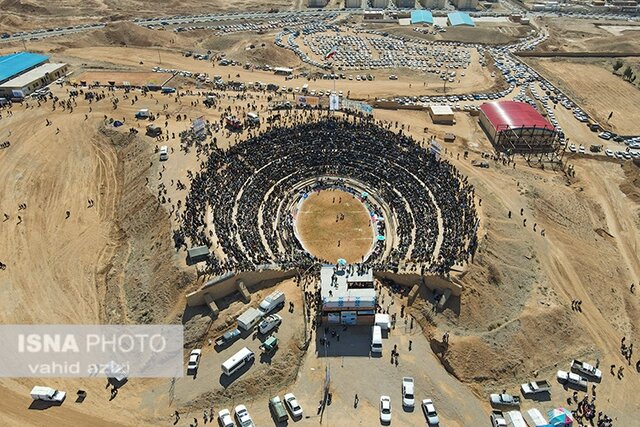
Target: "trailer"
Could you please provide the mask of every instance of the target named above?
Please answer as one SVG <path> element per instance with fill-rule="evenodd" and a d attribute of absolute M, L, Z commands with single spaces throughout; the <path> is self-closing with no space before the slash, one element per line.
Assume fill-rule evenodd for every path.
<path fill-rule="evenodd" d="M 30 394 L 33 400 L 40 400 L 54 402 L 63 402 L 67 394 L 63 391 L 60 391 L 50 387 L 42 386 L 36 386 L 32 388 L 32 389 Z"/>
<path fill-rule="evenodd" d="M 507 426 L 510 427 L 528 427 L 522 415 L 519 411 L 515 410 L 511 411 L 510 411 L 505 414 L 505 418 L 507 422 Z"/>
<path fill-rule="evenodd" d="M 534 394 L 540 393 L 549 392 L 551 386 L 549 382 L 545 380 L 539 381 L 533 381 L 521 385 L 521 388 L 523 395 Z"/>
<path fill-rule="evenodd" d="M 248 331 L 254 328 L 260 321 L 263 315 L 261 311 L 260 311 L 252 307 L 248 309 L 237 318 L 238 328 Z"/>

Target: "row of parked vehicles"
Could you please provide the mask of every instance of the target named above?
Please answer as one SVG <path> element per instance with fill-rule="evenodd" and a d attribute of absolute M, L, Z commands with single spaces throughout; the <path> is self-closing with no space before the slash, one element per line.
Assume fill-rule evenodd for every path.
<path fill-rule="evenodd" d="M 600 369 L 588 363 L 575 359 L 571 361 L 570 371 L 558 370 L 556 376 L 559 383 L 566 387 L 570 387 L 575 389 L 586 390 L 589 381 L 601 382 L 602 377 L 602 373 Z M 493 410 L 491 417 L 493 427 L 505 427 L 509 426 L 518 427 L 528 427 L 525 421 L 522 414 L 516 410 L 504 413 L 499 410 Z M 547 380 L 536 380 L 527 383 L 521 384 L 521 391 L 523 396 L 531 398 L 543 393 L 550 393 L 551 385 Z M 520 397 L 505 392 L 499 393 L 491 394 L 489 399 L 492 406 L 497 407 L 519 407 L 521 402 Z M 526 417 L 534 419 L 541 418 L 540 412 L 536 409 L 527 411 Z M 544 425 L 542 424 L 530 424 L 533 425 Z"/>
<path fill-rule="evenodd" d="M 415 383 L 413 377 L 403 377 L 402 382 L 402 407 L 412 411 L 415 406 Z M 422 399 L 420 406 L 423 413 L 429 426 L 438 426 L 440 421 L 432 399 Z M 392 408 L 390 396 L 385 395 L 380 397 L 380 420 L 383 424 L 387 424 L 391 423 L 392 415 Z"/>
<path fill-rule="evenodd" d="M 288 393 L 283 396 L 283 400 L 278 396 L 272 397 L 269 401 L 269 405 L 270 411 L 275 421 L 279 423 L 288 421 L 290 413 L 292 419 L 297 420 L 303 417 L 303 410 L 293 393 Z M 218 422 L 221 427 L 255 427 L 255 424 L 245 405 L 239 405 L 234 408 L 234 417 L 229 410 L 225 408 L 218 412 Z M 233 422 L 235 417 L 237 424 Z"/>

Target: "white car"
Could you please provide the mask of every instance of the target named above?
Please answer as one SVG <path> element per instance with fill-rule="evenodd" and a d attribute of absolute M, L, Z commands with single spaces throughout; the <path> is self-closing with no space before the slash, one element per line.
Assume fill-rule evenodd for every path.
<path fill-rule="evenodd" d="M 254 427 L 255 425 L 252 420 L 245 406 L 243 405 L 237 405 L 234 410 L 236 418 L 240 427 Z"/>
<path fill-rule="evenodd" d="M 391 417 L 392 411 L 390 397 L 388 396 L 380 396 L 380 418 L 381 422 L 386 423 L 391 423 Z"/>
<path fill-rule="evenodd" d="M 390 75 L 389 78 L 391 80 L 398 80 L 398 79 L 397 75 Z"/>
<path fill-rule="evenodd" d="M 282 321 L 282 317 L 276 314 L 273 314 L 268 316 L 263 320 L 260 323 L 258 327 L 260 333 L 265 334 L 274 329 L 280 325 Z"/>
<path fill-rule="evenodd" d="M 409 408 L 413 408 L 415 404 L 414 389 L 414 381 L 412 377 L 403 377 L 402 382 L 402 390 L 403 406 Z"/>
<path fill-rule="evenodd" d="M 430 426 L 435 426 L 439 425 L 439 418 L 436 410 L 431 399 L 423 399 L 422 402 L 422 409 L 427 421 Z"/>
<path fill-rule="evenodd" d="M 187 374 L 195 374 L 197 371 L 202 350 L 200 349 L 193 349 L 190 354 L 187 369 Z"/>
<path fill-rule="evenodd" d="M 614 152 L 610 149 L 606 149 L 605 152 L 606 156 L 609 157 L 614 157 Z"/>
<path fill-rule="evenodd" d="M 299 404 L 293 393 L 288 393 L 284 395 L 284 400 L 287 407 L 291 414 L 293 419 L 301 418 L 303 414 L 303 410 Z"/>
<path fill-rule="evenodd" d="M 571 152 L 576 153 L 577 151 L 576 146 L 573 144 L 572 143 L 569 147 L 569 149 Z"/>
<path fill-rule="evenodd" d="M 580 145 L 578 149 L 578 152 L 582 154 L 585 154 L 586 152 L 585 147 L 582 145 Z"/>
<path fill-rule="evenodd" d="M 218 414 L 219 422 L 220 426 L 223 427 L 235 427 L 230 411 L 227 409 L 222 409 Z"/>

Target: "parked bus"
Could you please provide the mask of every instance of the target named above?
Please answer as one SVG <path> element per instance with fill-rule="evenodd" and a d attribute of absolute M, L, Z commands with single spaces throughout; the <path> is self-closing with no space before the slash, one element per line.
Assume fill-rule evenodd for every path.
<path fill-rule="evenodd" d="M 255 359 L 255 354 L 250 350 L 246 347 L 244 347 L 221 365 L 223 373 L 228 376 L 232 375 L 246 364 L 251 362 Z"/>

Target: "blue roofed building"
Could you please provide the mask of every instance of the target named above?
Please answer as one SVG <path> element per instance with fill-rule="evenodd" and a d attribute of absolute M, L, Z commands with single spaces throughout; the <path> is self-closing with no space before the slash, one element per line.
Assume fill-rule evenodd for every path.
<path fill-rule="evenodd" d="M 5 82 L 36 67 L 49 61 L 48 57 L 43 55 L 26 52 L 20 52 L 4 56 L 0 56 L 0 84 Z"/>
<path fill-rule="evenodd" d="M 48 56 L 27 52 L 18 52 L 10 55 L 0 56 L 0 97 L 6 97 L 16 99 L 20 99 L 49 84 L 59 78 L 64 76 L 67 71 L 67 64 L 63 64 L 49 63 Z"/>
<path fill-rule="evenodd" d="M 462 12 L 456 11 L 458 12 L 454 12 L 448 13 L 447 18 L 447 22 L 449 26 L 466 26 L 475 27 L 475 23 L 469 14 Z"/>
<path fill-rule="evenodd" d="M 427 10 L 413 10 L 411 13 L 411 24 L 433 24 L 433 19 L 432 12 Z"/>

